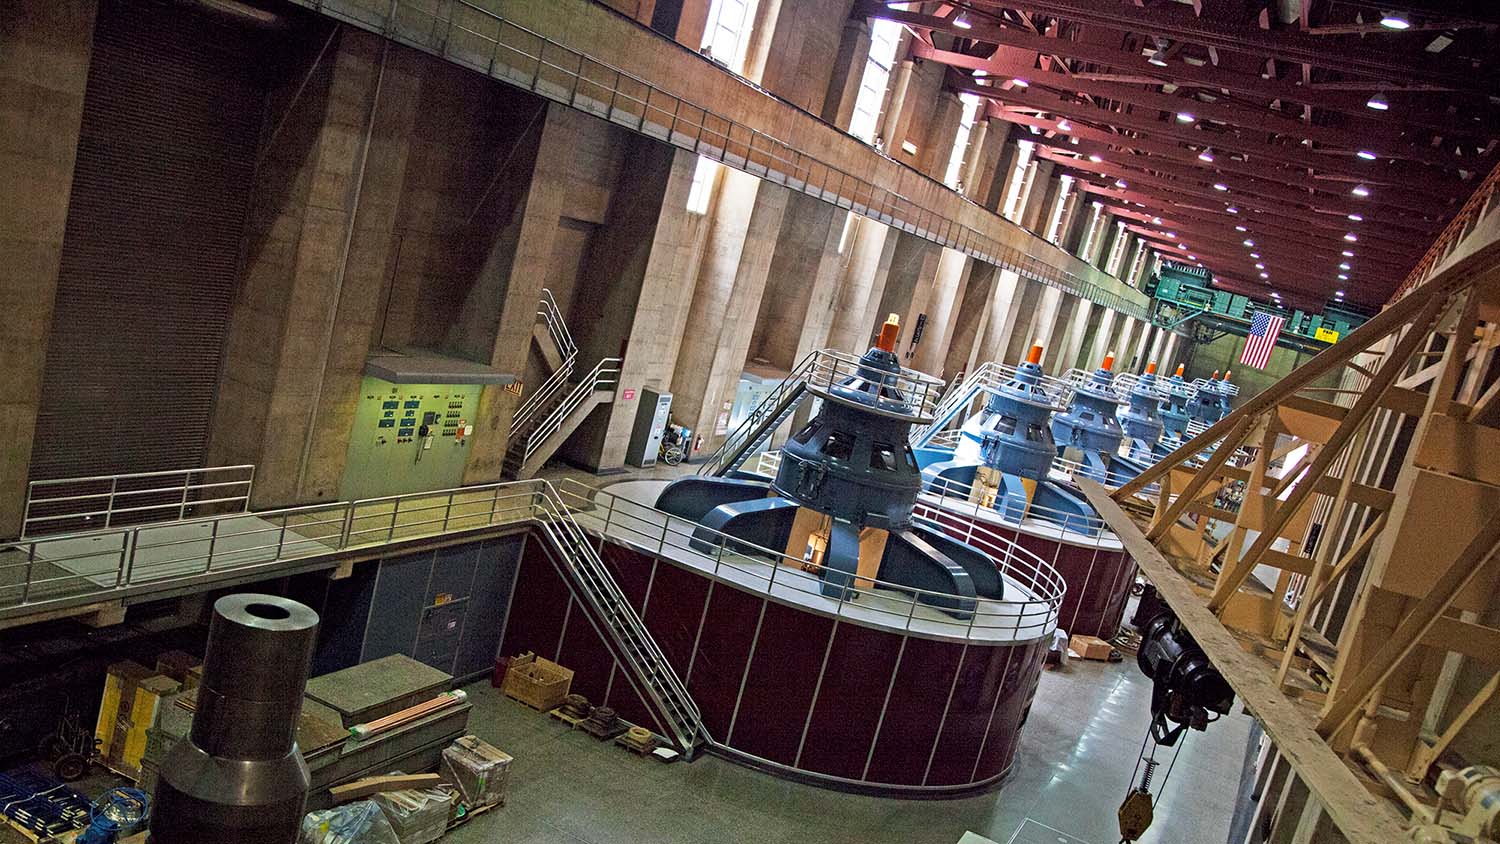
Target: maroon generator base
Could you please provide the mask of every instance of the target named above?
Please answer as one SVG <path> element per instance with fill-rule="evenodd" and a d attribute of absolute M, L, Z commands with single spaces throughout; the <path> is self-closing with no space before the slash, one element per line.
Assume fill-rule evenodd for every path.
<path fill-rule="evenodd" d="M 1129 595 L 1137 570 L 1133 560 L 1111 535 L 1098 542 L 1080 536 L 1078 542 L 1058 537 L 1058 531 L 1032 531 L 1000 520 L 980 519 L 977 524 L 1012 541 L 1054 567 L 1067 585 L 1057 626 L 1071 635 L 1087 635 L 1109 640 L 1118 634 Z M 973 514 L 930 508 L 927 515 L 942 523 L 950 534 L 997 556 L 1003 556 L 1004 549 L 994 548 L 978 533 L 969 536 L 968 526 L 975 521 Z"/>
<path fill-rule="evenodd" d="M 951 797 L 995 786 L 1007 775 L 1036 689 L 1049 637 L 1017 644 L 923 637 L 795 606 L 729 584 L 681 564 L 605 540 L 600 555 L 700 708 L 716 753 L 777 774 L 842 789 L 905 797 Z M 572 690 L 618 711 L 622 717 L 667 734 L 629 674 L 620 665 L 585 604 L 572 595 L 544 539 L 532 535 L 526 543 L 500 652 L 506 656 L 531 651 L 575 670 Z"/>

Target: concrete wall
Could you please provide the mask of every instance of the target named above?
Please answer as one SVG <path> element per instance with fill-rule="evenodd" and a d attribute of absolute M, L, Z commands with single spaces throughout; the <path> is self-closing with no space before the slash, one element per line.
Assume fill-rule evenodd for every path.
<path fill-rule="evenodd" d="M 0 151 L 0 195 L 0 249 L 6 256 L 6 281 L 0 285 L 0 300 L 7 318 L 0 322 L 0 373 L 4 373 L 5 388 L 0 403 L 0 538 L 19 535 L 59 266 L 92 44 L 95 3 L 90 0 L 60 0 L 47 3 L 7 4 L 0 11 Z"/>

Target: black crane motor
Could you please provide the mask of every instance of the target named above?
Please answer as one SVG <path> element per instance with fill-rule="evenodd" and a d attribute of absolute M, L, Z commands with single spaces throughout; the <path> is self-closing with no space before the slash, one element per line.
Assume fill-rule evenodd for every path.
<path fill-rule="evenodd" d="M 1227 715 L 1234 701 L 1233 690 L 1197 643 L 1171 611 L 1164 609 L 1142 628 L 1137 660 L 1144 674 L 1153 680 L 1152 711 L 1152 734 L 1160 744 L 1171 746 L 1187 727 L 1203 731 L 1211 720 L 1210 714 Z"/>

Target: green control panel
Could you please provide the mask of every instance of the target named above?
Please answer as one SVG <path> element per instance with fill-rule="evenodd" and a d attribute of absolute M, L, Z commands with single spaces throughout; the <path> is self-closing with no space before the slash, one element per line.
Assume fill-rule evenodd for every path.
<path fill-rule="evenodd" d="M 350 439 L 340 497 L 345 500 L 455 487 L 461 485 L 481 389 L 481 385 L 397 384 L 373 377 L 364 377 Z"/>

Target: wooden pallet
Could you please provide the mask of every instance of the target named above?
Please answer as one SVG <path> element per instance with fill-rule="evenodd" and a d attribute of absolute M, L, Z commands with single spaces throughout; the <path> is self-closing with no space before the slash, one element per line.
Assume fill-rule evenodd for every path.
<path fill-rule="evenodd" d="M 451 830 L 464 825 L 476 818 L 494 809 L 502 807 L 506 804 L 503 797 L 498 803 L 491 804 L 467 811 L 462 817 L 458 818 L 448 825 L 447 829 Z"/>
<path fill-rule="evenodd" d="M 548 712 L 551 717 L 560 721 L 567 725 L 572 729 L 577 729 L 579 725 L 585 719 L 566 714 L 560 706 Z"/>

